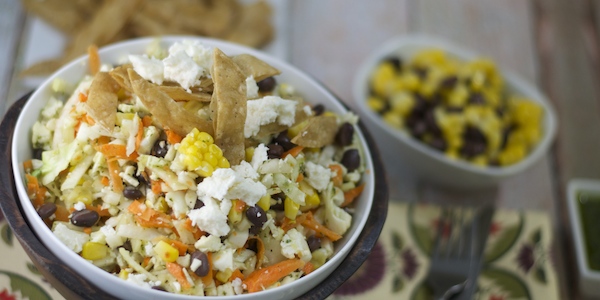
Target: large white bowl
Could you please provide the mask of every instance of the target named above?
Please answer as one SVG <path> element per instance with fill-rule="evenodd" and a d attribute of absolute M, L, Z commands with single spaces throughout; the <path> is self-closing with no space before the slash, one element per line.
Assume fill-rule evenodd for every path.
<path fill-rule="evenodd" d="M 579 277 L 578 280 L 579 291 L 586 296 L 600 297 L 600 271 L 591 269 L 588 261 L 588 257 L 586 248 L 587 238 L 592 238 L 589 236 L 585 236 L 581 217 L 582 213 L 579 204 L 581 195 L 600 195 L 600 180 L 588 179 L 582 179 L 578 178 L 569 180 L 567 191 L 567 204 L 569 212 L 570 224 L 574 242 L 575 253 L 577 262 L 577 268 Z M 595 232 L 595 237 L 600 238 Z"/>
<path fill-rule="evenodd" d="M 463 160 L 450 159 L 441 152 L 419 141 L 406 132 L 393 128 L 385 123 L 381 117 L 367 106 L 367 98 L 369 94 L 369 79 L 376 66 L 383 60 L 392 56 L 399 56 L 407 59 L 422 50 L 433 48 L 442 49 L 448 54 L 462 60 L 469 60 L 481 56 L 468 50 L 441 39 L 419 35 L 408 35 L 390 40 L 377 49 L 362 63 L 355 77 L 353 88 L 353 96 L 359 114 L 374 137 L 382 153 L 386 168 L 408 168 L 422 179 L 453 188 L 480 188 L 493 186 L 505 179 L 522 172 L 538 161 L 548 150 L 555 135 L 557 124 L 554 110 L 545 96 L 529 83 L 508 71 L 502 70 L 502 74 L 508 91 L 527 97 L 540 104 L 544 109 L 543 136 L 539 143 L 527 157 L 516 164 L 504 167 L 479 167 Z"/>
<path fill-rule="evenodd" d="M 80 57 L 62 68 L 47 79 L 34 93 L 23 109 L 17 121 L 12 142 L 12 163 L 18 195 L 29 224 L 44 244 L 50 250 L 74 271 L 107 293 L 123 299 L 191 299 L 195 297 L 167 293 L 140 287 L 125 281 L 96 267 L 69 249 L 59 240 L 54 235 L 38 215 L 28 197 L 24 183 L 24 171 L 21 163 L 32 158 L 31 129 L 51 93 L 51 83 L 56 78 L 61 78 L 74 85 L 88 72 L 87 57 Z M 335 254 L 324 266 L 298 280 L 280 287 L 256 293 L 235 296 L 235 299 L 292 299 L 304 294 L 328 277 L 339 266 L 353 246 L 360 234 L 366 222 L 371 209 L 375 191 L 373 162 L 370 150 L 361 131 L 357 128 L 357 133 L 364 148 L 364 160 L 367 171 L 364 175 L 365 190 L 358 199 L 352 225 L 343 238 L 335 244 Z M 218 48 L 228 55 L 248 53 L 257 57 L 277 68 L 283 72 L 277 78 L 279 82 L 287 82 L 303 95 L 305 100 L 311 103 L 320 103 L 333 112 L 342 113 L 348 110 L 325 88 L 310 77 L 287 63 L 251 48 L 212 39 L 184 36 L 169 36 L 161 38 L 161 43 L 165 46 L 184 39 L 198 40 L 205 46 Z M 153 40 L 151 37 L 122 42 L 102 48 L 99 52 L 102 62 L 116 64 L 123 63 L 129 53 L 142 54 Z M 225 297 L 203 297 L 209 299 L 225 299 Z"/>

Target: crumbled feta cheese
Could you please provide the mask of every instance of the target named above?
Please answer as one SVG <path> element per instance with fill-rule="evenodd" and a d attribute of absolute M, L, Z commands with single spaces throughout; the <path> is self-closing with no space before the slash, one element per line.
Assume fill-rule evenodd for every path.
<path fill-rule="evenodd" d="M 226 283 L 221 285 L 220 284 L 217 288 L 217 295 L 222 296 L 234 296 L 235 294 L 234 290 L 231 283 L 229 282 Z"/>
<path fill-rule="evenodd" d="M 249 205 L 254 206 L 266 192 L 266 187 L 261 183 L 253 180 L 252 178 L 257 178 L 258 174 L 247 164 L 242 163 L 239 167 L 231 168 L 222 168 L 215 170 L 211 176 L 204 179 L 198 186 L 197 194 L 200 198 L 208 196 L 218 200 L 226 200 L 241 199 Z"/>
<path fill-rule="evenodd" d="M 232 169 L 239 175 L 245 178 L 249 178 L 254 180 L 258 179 L 259 175 L 255 169 L 253 168 L 251 164 L 245 161 L 240 161 L 242 162 L 238 165 L 232 167 Z"/>
<path fill-rule="evenodd" d="M 74 206 L 75 210 L 80 211 L 86 208 L 86 207 L 85 203 L 84 203 L 80 201 L 74 204 Z"/>
<path fill-rule="evenodd" d="M 224 199 L 227 192 L 231 186 L 235 183 L 236 178 L 236 174 L 234 170 L 230 168 L 220 168 L 215 170 L 211 176 L 204 179 L 197 187 L 197 193 L 200 198 L 205 196 L 209 196 L 216 199 Z"/>
<path fill-rule="evenodd" d="M 151 289 L 152 285 L 148 282 L 147 281 L 146 282 L 147 278 L 146 274 L 140 273 L 142 274 L 137 274 L 131 273 L 133 274 L 129 274 L 126 281 L 130 282 L 138 286 L 145 287 L 150 287 Z"/>
<path fill-rule="evenodd" d="M 232 286 L 236 295 L 239 295 L 243 293 L 242 280 L 239 278 L 235 278 L 231 283 Z"/>
<path fill-rule="evenodd" d="M 306 174 L 305 180 L 313 187 L 320 192 L 324 190 L 327 186 L 332 176 L 332 173 L 330 169 L 314 163 L 308 160 L 305 165 L 305 176 Z"/>
<path fill-rule="evenodd" d="M 196 272 L 197 269 L 202 266 L 202 261 L 198 259 L 194 258 L 195 259 L 192 259 L 190 266 L 190 270 L 193 270 L 191 271 Z"/>
<path fill-rule="evenodd" d="M 214 235 L 210 235 L 208 236 L 203 236 L 194 244 L 195 248 L 201 251 L 206 252 L 215 252 L 220 250 L 223 246 L 220 238 Z"/>
<path fill-rule="evenodd" d="M 252 155 L 251 163 L 252 167 L 256 170 L 268 159 L 268 147 L 267 147 L 263 144 L 259 144 L 254 150 L 253 157 Z"/>
<path fill-rule="evenodd" d="M 135 71 L 142 77 L 156 84 L 162 84 L 164 80 L 164 71 L 165 73 L 163 62 L 155 58 L 151 58 L 146 55 L 129 55 L 129 59 L 132 64 Z"/>
<path fill-rule="evenodd" d="M 194 60 L 183 51 L 177 51 L 169 54 L 169 56 L 163 60 L 164 66 L 164 74 L 165 80 L 173 81 L 178 83 L 189 92 L 191 87 L 200 84 L 199 78 L 203 73 L 203 69 L 194 62 Z"/>
<path fill-rule="evenodd" d="M 85 233 L 70 229 L 68 226 L 63 223 L 54 223 L 56 224 L 53 231 L 57 238 L 63 242 L 68 248 L 77 253 L 82 251 L 83 244 L 89 241 L 89 235 Z"/>
<path fill-rule="evenodd" d="M 308 116 L 312 116 L 313 115 L 313 111 L 310 105 L 305 105 L 303 108 L 304 113 Z"/>
<path fill-rule="evenodd" d="M 295 257 L 296 255 L 300 258 L 305 261 L 310 261 L 312 255 L 309 247 L 303 234 L 299 232 L 296 228 L 292 228 L 283 237 L 280 244 L 282 249 L 282 254 L 286 257 L 291 259 Z"/>
<path fill-rule="evenodd" d="M 124 239 L 120 236 L 119 236 L 114 228 L 108 225 L 101 226 L 99 232 L 101 232 L 104 234 L 106 243 L 110 248 L 115 249 L 120 246 L 124 244 Z"/>
<path fill-rule="evenodd" d="M 283 99 L 277 96 L 266 96 L 260 99 L 247 101 L 247 114 L 245 123 L 244 134 L 246 138 L 252 137 L 258 133 L 260 129 L 260 126 L 276 122 L 281 125 L 292 126 L 295 120 L 295 111 L 297 103 L 296 101 Z"/>
<path fill-rule="evenodd" d="M 197 226 L 202 230 L 216 236 L 224 236 L 231 230 L 227 223 L 228 219 L 226 214 L 222 212 L 216 200 L 206 197 L 201 200 L 206 204 L 204 206 L 198 209 L 193 209 L 188 212 L 188 216 L 192 221 L 192 225 Z"/>
<path fill-rule="evenodd" d="M 209 75 L 208 73 L 212 65 L 212 48 L 203 46 L 199 41 L 191 40 L 183 40 L 183 41 L 175 43 L 169 47 L 169 55 L 178 52 L 183 51 L 197 64 L 202 68 L 205 73 L 202 75 Z"/>
<path fill-rule="evenodd" d="M 247 99 L 254 99 L 258 97 L 258 91 L 259 89 L 257 84 L 253 76 L 252 75 L 248 77 L 247 77 L 245 82 L 246 82 Z"/>

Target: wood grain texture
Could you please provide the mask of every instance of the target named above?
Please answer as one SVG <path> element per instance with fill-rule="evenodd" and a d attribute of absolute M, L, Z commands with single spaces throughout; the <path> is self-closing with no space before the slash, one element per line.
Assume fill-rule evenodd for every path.
<path fill-rule="evenodd" d="M 14 64 L 17 56 L 17 50 L 21 35 L 25 17 L 21 6 L 20 1 L 0 1 L 0 67 L 0 94 L 0 99 L 6 99 L 12 76 Z M 2 116 L 7 108 L 6 105 L 7 101 L 0 101 L 0 111 Z"/>

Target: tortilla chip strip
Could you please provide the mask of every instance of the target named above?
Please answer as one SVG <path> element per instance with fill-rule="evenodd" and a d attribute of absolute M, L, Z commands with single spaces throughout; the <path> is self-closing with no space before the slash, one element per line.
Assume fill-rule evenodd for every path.
<path fill-rule="evenodd" d="M 309 148 L 319 148 L 333 143 L 338 130 L 337 119 L 335 116 L 325 116 L 321 115 L 309 119 L 307 126 L 296 135 L 291 141 L 292 143 Z"/>
<path fill-rule="evenodd" d="M 134 92 L 140 99 L 144 105 L 150 112 L 155 120 L 161 124 L 166 128 L 172 130 L 180 136 L 185 136 L 195 128 L 213 135 L 214 131 L 211 122 L 203 118 L 194 111 L 188 111 L 185 108 L 159 89 L 158 86 L 147 81 L 138 74 L 132 69 L 128 69 L 129 78 Z"/>
<path fill-rule="evenodd" d="M 100 71 L 101 65 L 101 60 L 99 56 L 98 49 L 99 48 L 95 45 L 93 44 L 88 47 L 87 53 L 88 51 L 88 64 L 91 76 L 96 74 Z"/>
<path fill-rule="evenodd" d="M 211 95 L 207 93 L 190 93 L 186 91 L 186 90 L 179 86 L 159 86 L 159 89 L 165 93 L 170 97 L 175 100 L 180 101 L 190 101 L 207 102 L 211 102 Z"/>
<path fill-rule="evenodd" d="M 263 61 L 249 54 L 240 54 L 232 58 L 235 63 L 242 71 L 246 77 L 252 75 L 255 81 L 258 82 L 266 78 L 277 75 L 281 73 L 278 69 L 275 68 Z"/>
<path fill-rule="evenodd" d="M 216 103 L 216 114 L 212 117 L 217 119 L 214 138 L 215 144 L 223 150 L 223 154 L 229 161 L 231 165 L 237 165 L 245 158 L 245 144 L 244 129 L 247 110 L 246 87 L 245 81 L 246 77 L 236 64 L 230 58 L 216 47 L 213 52 L 213 59 L 212 76 L 214 84 L 213 99 Z"/>
<path fill-rule="evenodd" d="M 37 0 L 22 0 L 21 2 L 27 11 L 36 15 L 51 25 L 68 34 L 71 34 L 77 31 L 89 16 L 79 11 L 78 10 L 76 5 L 70 1 L 52 0 L 41 1 Z"/>
<path fill-rule="evenodd" d="M 98 72 L 94 77 L 90 87 L 87 100 L 85 103 L 87 113 L 100 125 L 109 132 L 113 131 L 115 125 L 118 102 L 118 98 L 117 93 L 120 88 L 118 83 L 106 72 Z"/>
<path fill-rule="evenodd" d="M 130 64 L 126 64 L 119 66 L 110 71 L 109 73 L 118 84 L 128 92 L 133 92 L 133 88 L 132 88 L 128 72 L 129 69 L 133 69 L 132 65 Z"/>

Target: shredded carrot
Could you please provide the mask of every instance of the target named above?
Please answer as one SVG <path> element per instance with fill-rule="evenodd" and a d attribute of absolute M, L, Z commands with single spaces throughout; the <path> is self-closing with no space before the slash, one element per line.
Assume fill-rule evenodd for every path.
<path fill-rule="evenodd" d="M 27 160 L 23 162 L 23 167 L 26 173 L 30 173 L 33 169 L 33 164 L 32 160 Z"/>
<path fill-rule="evenodd" d="M 249 238 L 246 245 L 247 246 L 249 241 L 256 241 L 257 254 L 256 252 L 256 254 L 257 260 L 255 268 L 257 269 L 261 267 L 265 256 L 265 247 L 263 241 L 258 237 L 254 236 Z"/>
<path fill-rule="evenodd" d="M 55 215 L 55 220 L 57 221 L 64 222 L 68 222 L 70 213 L 69 212 L 64 205 L 57 205 L 57 209 L 54 215 Z"/>
<path fill-rule="evenodd" d="M 92 233 L 92 228 L 90 227 L 84 227 L 83 230 L 83 232 L 89 235 Z"/>
<path fill-rule="evenodd" d="M 256 270 L 250 274 L 247 278 L 243 280 L 243 284 L 246 286 L 249 293 L 257 292 L 267 288 L 296 270 L 304 267 L 305 262 L 299 259 L 289 259 L 261 269 Z"/>
<path fill-rule="evenodd" d="M 113 190 L 118 193 L 121 193 L 124 189 L 123 183 L 121 178 L 119 175 L 119 165 L 116 159 L 108 159 L 107 162 L 108 169 L 111 180 L 113 186 Z"/>
<path fill-rule="evenodd" d="M 234 210 L 237 212 L 242 212 L 246 206 L 246 204 L 245 202 L 240 200 L 236 200 L 235 202 L 234 200 Z"/>
<path fill-rule="evenodd" d="M 150 228 L 172 228 L 173 226 L 171 220 L 169 216 L 161 212 L 148 207 L 139 201 L 134 201 L 128 206 L 128 211 L 133 214 L 136 221 L 140 226 Z"/>
<path fill-rule="evenodd" d="M 302 146 L 295 146 L 282 154 L 281 158 L 284 158 L 288 156 L 286 155 L 291 155 L 294 157 L 296 157 L 303 151 L 304 147 Z"/>
<path fill-rule="evenodd" d="M 316 220 L 314 218 L 312 213 L 310 211 L 300 216 L 304 217 L 299 221 L 303 226 L 311 229 L 332 241 L 336 241 L 342 238 L 342 236 L 336 233 L 325 226 L 321 224 Z"/>
<path fill-rule="evenodd" d="M 335 175 L 332 179 L 332 181 L 336 187 L 341 187 L 343 183 L 343 171 L 341 165 L 337 164 L 333 164 L 328 167 L 332 170 L 331 171 L 335 173 Z"/>
<path fill-rule="evenodd" d="M 365 186 L 366 185 L 362 184 L 345 192 L 344 193 L 344 202 L 339 206 L 341 207 L 345 207 L 349 205 L 361 194 L 364 189 Z"/>
<path fill-rule="evenodd" d="M 147 256 L 145 257 L 144 258 L 141 265 L 143 266 L 141 267 L 146 267 L 149 263 L 151 259 L 151 257 Z"/>
<path fill-rule="evenodd" d="M 100 152 L 106 156 L 107 157 L 113 157 L 121 159 L 128 159 L 134 161 L 136 160 L 138 156 L 139 156 L 137 152 L 133 152 L 129 155 L 125 154 L 127 153 L 126 147 L 125 145 L 115 144 L 105 144 L 101 145 L 97 145 L 96 150 Z"/>
<path fill-rule="evenodd" d="M 89 46 L 87 50 L 88 54 L 88 63 L 90 74 L 94 75 L 100 71 L 101 61 L 98 53 L 98 49 L 96 45 L 93 44 Z"/>
<path fill-rule="evenodd" d="M 152 123 L 152 117 L 148 115 L 147 115 L 142 118 L 142 123 L 144 127 L 147 127 L 151 125 Z"/>
<path fill-rule="evenodd" d="M 183 227 L 187 230 L 191 232 L 193 235 L 195 240 L 199 240 L 205 233 L 196 226 L 193 226 L 192 224 L 192 220 L 188 218 L 186 218 L 185 222 Z"/>
<path fill-rule="evenodd" d="M 108 186 L 110 183 L 110 181 L 108 177 L 104 176 L 101 178 L 101 182 L 104 186 Z"/>
<path fill-rule="evenodd" d="M 26 177 L 28 194 L 33 203 L 34 207 L 37 208 L 44 204 L 45 196 L 46 192 L 46 188 L 40 186 L 38 179 L 36 177 L 26 173 Z"/>
<path fill-rule="evenodd" d="M 298 223 L 298 216 L 296 220 L 288 219 L 290 218 L 285 217 L 281 225 L 280 224 L 280 228 L 284 230 L 284 232 L 286 232 L 291 229 L 295 227 Z"/>
<path fill-rule="evenodd" d="M 100 204 L 96 205 L 98 206 L 88 205 L 86 203 L 86 209 L 96 211 L 99 215 L 101 217 L 107 217 L 111 216 L 109 211 L 107 210 L 109 209 L 102 209 Z"/>
<path fill-rule="evenodd" d="M 297 178 L 296 181 L 296 182 L 300 182 L 304 180 L 304 176 L 303 173 L 300 173 Z"/>
<path fill-rule="evenodd" d="M 95 124 L 95 120 L 88 114 L 84 114 L 82 118 L 82 121 L 90 125 L 94 125 Z"/>
<path fill-rule="evenodd" d="M 229 279 L 229 283 L 230 282 L 236 279 L 236 278 L 240 278 L 242 280 L 244 279 L 244 275 L 242 273 L 239 269 L 235 269 L 232 273 L 232 274 Z"/>
<path fill-rule="evenodd" d="M 155 180 L 151 182 L 151 188 L 152 192 L 156 195 L 160 194 L 162 191 L 161 182 L 163 181 L 159 180 Z"/>
<path fill-rule="evenodd" d="M 166 242 L 177 249 L 178 249 L 180 257 L 186 254 L 188 250 L 189 247 L 187 245 L 180 241 L 171 239 L 166 239 L 165 242 Z"/>
<path fill-rule="evenodd" d="M 142 141 L 144 133 L 144 126 L 142 120 L 139 121 L 138 132 L 136 138 L 135 147 L 136 151 L 138 150 Z"/>
<path fill-rule="evenodd" d="M 86 102 L 88 98 L 89 97 L 85 94 L 81 92 L 78 94 L 78 98 L 79 102 Z"/>
<path fill-rule="evenodd" d="M 100 145 L 108 144 L 110 141 L 110 137 L 106 136 L 100 136 L 97 140 L 97 144 Z"/>
<path fill-rule="evenodd" d="M 190 289 L 191 285 L 188 281 L 183 271 L 183 267 L 177 263 L 167 262 L 166 265 L 167 269 L 171 275 L 173 275 L 177 280 L 181 286 L 181 287 L 185 289 Z"/>
<path fill-rule="evenodd" d="M 184 137 L 182 137 L 173 131 L 169 129 L 165 129 L 165 132 L 167 136 L 167 142 L 172 145 L 179 143 L 180 143 L 183 138 Z"/>
<path fill-rule="evenodd" d="M 209 265 L 209 269 L 207 275 L 206 275 L 200 278 L 205 286 L 210 286 L 213 281 L 213 267 L 212 256 L 212 252 L 208 252 L 207 255 L 207 257 Z"/>
<path fill-rule="evenodd" d="M 303 273 L 306 275 L 310 274 L 312 272 L 316 269 L 314 265 L 310 262 L 307 262 L 302 269 Z"/>

